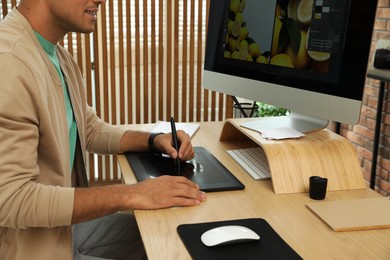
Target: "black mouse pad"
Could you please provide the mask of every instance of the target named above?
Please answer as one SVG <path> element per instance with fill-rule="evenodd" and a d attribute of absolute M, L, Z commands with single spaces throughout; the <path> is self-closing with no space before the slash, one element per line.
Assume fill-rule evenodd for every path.
<path fill-rule="evenodd" d="M 254 218 L 250 219 L 244 219 L 202 223 L 190 224 L 182 224 L 177 227 L 177 232 L 185 245 L 193 260 L 236 259 L 244 260 L 249 259 L 271 259 L 275 260 L 282 259 L 302 259 L 275 231 L 264 219 L 258 218 Z M 208 247 L 203 244 L 201 240 L 201 235 L 208 230 L 217 227 L 225 225 L 239 225 L 244 226 L 253 230 L 260 236 L 260 240 L 238 244 L 213 247 Z"/>
<path fill-rule="evenodd" d="M 235 190 L 240 190 L 245 188 L 245 186 L 222 164 L 204 147 L 194 147 L 195 155 L 195 159 L 180 163 L 180 175 L 184 176 L 198 184 L 201 190 L 208 192 L 216 191 Z M 164 175 L 177 175 L 177 168 L 174 160 L 167 156 L 151 153 L 125 153 L 126 157 L 138 181 L 144 180 L 148 178 L 155 178 Z"/>

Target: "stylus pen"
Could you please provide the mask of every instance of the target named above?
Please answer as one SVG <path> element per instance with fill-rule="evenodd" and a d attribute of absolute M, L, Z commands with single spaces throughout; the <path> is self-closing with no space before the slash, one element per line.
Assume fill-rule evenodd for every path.
<path fill-rule="evenodd" d="M 170 121 L 171 123 L 171 132 L 172 132 L 174 148 L 176 149 L 177 153 L 176 161 L 177 171 L 177 175 L 180 175 L 180 165 L 179 150 L 177 134 L 175 125 L 175 121 L 173 117 L 172 116 Z"/>

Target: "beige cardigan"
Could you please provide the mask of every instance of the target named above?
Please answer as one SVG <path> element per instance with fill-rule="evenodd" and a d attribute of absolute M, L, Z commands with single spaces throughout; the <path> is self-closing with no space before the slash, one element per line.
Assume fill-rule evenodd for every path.
<path fill-rule="evenodd" d="M 14 9 L 0 24 L 0 259 L 72 259 L 71 219 L 73 210 L 74 193 L 69 162 L 69 145 L 63 92 L 58 74 L 42 48 L 28 22 L 18 10 Z M 119 142 L 126 129 L 109 125 L 102 121 L 87 104 L 82 77 L 77 65 L 72 58 L 62 47 L 58 45 L 57 52 L 67 82 L 78 129 L 78 148 L 76 152 L 75 167 L 72 175 L 79 185 L 87 185 L 84 167 L 84 155 L 86 150 L 98 153 L 119 153 Z"/>

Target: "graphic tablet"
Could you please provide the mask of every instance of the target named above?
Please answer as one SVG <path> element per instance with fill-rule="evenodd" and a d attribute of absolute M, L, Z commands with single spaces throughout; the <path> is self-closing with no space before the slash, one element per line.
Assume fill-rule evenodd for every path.
<path fill-rule="evenodd" d="M 189 161 L 181 162 L 180 169 L 180 175 L 184 176 L 198 184 L 201 190 L 208 192 L 216 191 L 237 190 L 241 190 L 246 187 L 204 147 L 194 147 L 195 153 L 195 158 Z M 150 153 L 131 152 L 125 154 L 128 161 L 138 181 L 141 181 L 150 178 L 155 178 L 164 175 L 177 175 L 177 168 L 173 159 L 165 155 Z"/>

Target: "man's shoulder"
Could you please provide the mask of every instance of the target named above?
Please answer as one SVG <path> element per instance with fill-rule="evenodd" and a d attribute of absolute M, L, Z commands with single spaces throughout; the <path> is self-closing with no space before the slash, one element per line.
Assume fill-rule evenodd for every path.
<path fill-rule="evenodd" d="M 10 19 L 5 19 L 4 21 L 0 22 L 0 35 L 3 35 L 0 39 L 0 53 L 9 53 L 14 51 L 14 50 L 17 46 L 19 44 L 23 41 L 23 36 L 25 32 L 25 28 L 23 26 L 19 25 L 12 20 Z"/>
<path fill-rule="evenodd" d="M 35 45 L 32 39 L 33 31 L 31 27 L 23 16 L 17 9 L 15 9 L 7 15 L 4 20 L 0 21 L 0 35 L 3 37 L 0 37 L 0 54 L 8 53 L 13 54 L 11 53 L 17 54 L 22 49 L 22 57 L 25 55 L 24 50 L 29 50 L 35 46 Z"/>

